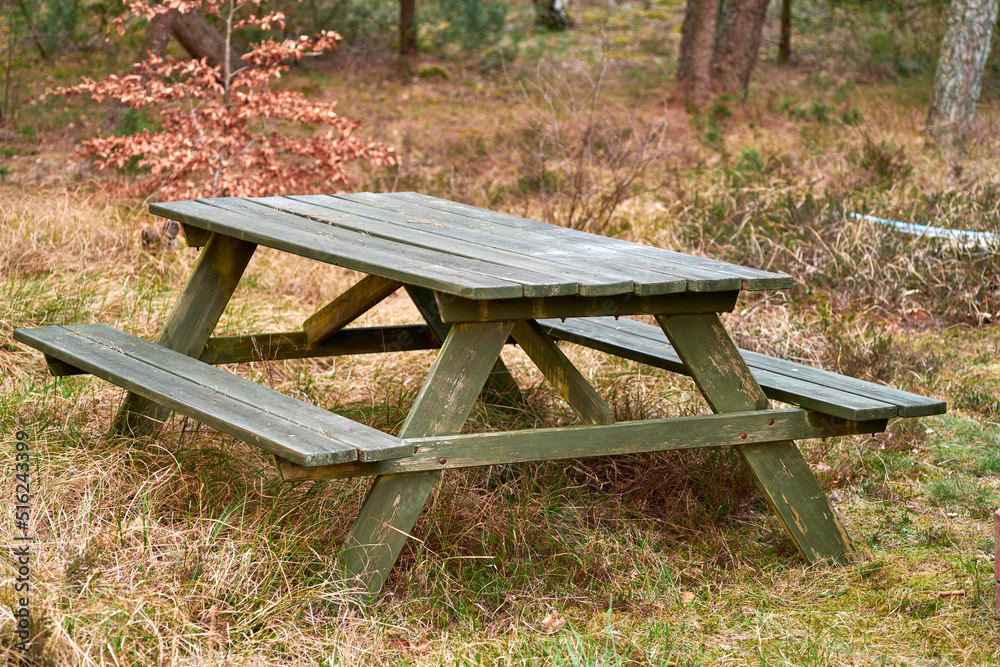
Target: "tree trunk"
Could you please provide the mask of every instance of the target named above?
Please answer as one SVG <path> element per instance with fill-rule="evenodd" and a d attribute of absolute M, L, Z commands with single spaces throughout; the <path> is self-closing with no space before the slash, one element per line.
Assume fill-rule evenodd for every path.
<path fill-rule="evenodd" d="M 138 61 L 146 60 L 150 55 L 162 56 L 170 39 L 179 14 L 176 9 L 163 14 L 159 14 L 150 22 L 148 31 L 139 55 Z M 114 99 L 101 128 L 105 133 L 113 133 L 118 131 L 120 123 L 123 106 L 120 100 Z"/>
<path fill-rule="evenodd" d="M 140 55 L 140 60 L 144 59 L 150 54 L 162 57 L 169 41 L 180 13 L 175 9 L 163 14 L 157 15 L 150 24 Z"/>
<path fill-rule="evenodd" d="M 211 67 L 223 67 L 226 48 L 225 39 L 197 12 L 192 11 L 183 14 L 179 14 L 173 27 L 173 34 L 192 57 L 200 59 L 204 58 Z M 229 53 L 229 59 L 230 71 L 234 71 L 240 67 L 241 59 L 239 53 L 231 49 Z"/>
<path fill-rule="evenodd" d="M 715 54 L 713 66 L 713 76 L 717 89 L 742 99 L 746 95 L 751 75 L 758 57 L 767 7 L 770 0 L 728 0 L 722 12 L 721 25 L 715 47 Z"/>
<path fill-rule="evenodd" d="M 699 110 L 703 108 L 713 91 L 712 84 L 712 68 L 720 8 L 720 0 L 688 0 L 686 4 L 677 74 L 678 87 L 689 105 Z"/>
<path fill-rule="evenodd" d="M 400 55 L 405 58 L 413 57 L 418 52 L 417 37 L 416 14 L 416 0 L 400 0 Z"/>
<path fill-rule="evenodd" d="M 777 61 L 779 65 L 787 64 L 790 58 L 791 48 L 791 8 L 792 0 L 782 0 L 782 7 L 780 23 L 780 34 L 778 56 Z"/>
<path fill-rule="evenodd" d="M 971 126 L 981 89 L 984 69 L 989 52 L 992 32 L 997 15 L 998 0 L 953 0 L 946 31 L 943 39 L 933 86 L 932 99 L 926 123 L 926 133 L 938 142 L 941 147 L 956 157 L 964 153 L 966 134 Z"/>
<path fill-rule="evenodd" d="M 566 12 L 564 0 L 534 0 L 535 17 L 536 15 L 535 23 L 545 27 L 550 30 L 558 31 L 567 30 L 572 26 L 572 22 Z"/>

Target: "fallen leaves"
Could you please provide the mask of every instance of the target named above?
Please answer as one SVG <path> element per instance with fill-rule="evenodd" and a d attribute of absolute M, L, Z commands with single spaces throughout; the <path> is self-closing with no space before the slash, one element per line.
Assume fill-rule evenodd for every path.
<path fill-rule="evenodd" d="M 403 653 L 412 654 L 421 654 L 430 652 L 432 648 L 431 640 L 424 638 L 413 640 L 401 637 L 396 637 L 389 640 L 388 644 L 389 648 Z"/>
<path fill-rule="evenodd" d="M 566 625 L 567 619 L 559 614 L 558 611 L 553 610 L 546 615 L 542 620 L 540 626 L 540 631 L 544 634 L 553 634 Z"/>

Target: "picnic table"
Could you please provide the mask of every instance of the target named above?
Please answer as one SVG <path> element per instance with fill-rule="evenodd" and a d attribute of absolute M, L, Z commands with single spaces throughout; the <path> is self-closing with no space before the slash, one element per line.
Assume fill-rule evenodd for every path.
<path fill-rule="evenodd" d="M 201 256 L 155 343 L 99 323 L 16 330 L 15 338 L 44 352 L 54 375 L 88 372 L 129 390 L 113 429 L 139 437 L 153 434 L 174 410 L 271 452 L 281 478 L 291 481 L 371 476 L 375 479 L 336 561 L 345 577 L 372 594 L 381 589 L 441 472 L 453 468 L 703 447 L 736 447 L 802 556 L 808 561 L 851 561 L 857 550 L 794 440 L 884 431 L 890 419 L 944 413 L 944 402 L 737 348 L 719 316 L 734 309 L 740 290 L 776 290 L 793 286 L 789 276 L 594 235 L 414 193 L 202 199 L 149 205 L 152 213 L 181 223 L 189 246 L 202 247 Z M 440 348 L 399 434 L 387 434 L 216 368 L 217 364 Z M 258 245 L 362 272 L 367 276 L 308 318 L 299 331 L 213 338 L 213 330 Z M 614 413 L 556 343 L 560 339 L 693 377 L 713 414 L 615 423 Z M 518 344 L 581 419 L 582 425 L 471 434 L 460 433 L 477 399 L 485 391 L 496 400 L 516 399 L 519 389 L 499 355 L 506 344 Z M 346 326 L 401 288 L 412 298 L 425 323 L 362 328 Z M 652 315 L 658 326 L 626 318 Z M 789 405 L 772 409 L 769 398 Z"/>

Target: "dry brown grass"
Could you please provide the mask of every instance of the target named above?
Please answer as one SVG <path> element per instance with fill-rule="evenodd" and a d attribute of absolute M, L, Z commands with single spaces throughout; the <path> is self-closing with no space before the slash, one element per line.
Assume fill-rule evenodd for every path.
<path fill-rule="evenodd" d="M 947 398 L 957 406 L 948 418 L 906 422 L 880 437 L 802 444 L 807 458 L 831 492 L 865 556 L 858 565 L 837 569 L 805 567 L 733 458 L 698 452 L 487 468 L 444 475 L 378 605 L 349 612 L 344 595 L 323 576 L 365 493 L 362 480 L 281 486 L 259 451 L 175 417 L 152 443 L 105 438 L 122 391 L 86 377 L 52 383 L 38 354 L 10 341 L 13 327 L 97 320 L 152 338 L 193 263 L 195 252 L 142 248 L 141 229 L 151 223 L 137 203 L 109 204 L 91 185 L 87 171 L 58 169 L 71 142 L 64 131 L 40 158 L 28 156 L 0 190 L 0 448 L 12 452 L 14 427 L 27 426 L 39 465 L 31 531 L 39 536 L 33 573 L 38 665 L 599 664 L 990 664 L 1000 653 L 985 584 L 987 527 L 976 516 L 981 499 L 997 497 L 1000 445 L 996 427 L 998 273 L 994 259 L 902 239 L 832 212 L 849 210 L 897 219 L 997 230 L 996 102 L 982 106 L 962 173 L 943 165 L 921 136 L 922 106 L 904 89 L 871 72 L 845 99 L 836 91 L 858 72 L 804 62 L 790 72 L 763 65 L 746 106 L 721 119 L 722 143 L 707 141 L 705 120 L 691 119 L 654 88 L 624 78 L 641 58 L 627 23 L 607 26 L 613 63 L 601 110 L 604 123 L 646 130 L 667 117 L 663 158 L 646 169 L 634 196 L 620 206 L 604 231 L 632 240 L 791 273 L 799 284 L 788 292 L 745 296 L 727 320 L 739 345 Z M 504 77 L 484 77 L 451 65 L 452 79 L 401 81 L 389 61 L 369 65 L 354 61 L 349 72 L 325 72 L 346 112 L 366 119 L 365 130 L 399 147 L 405 162 L 398 174 L 360 174 L 366 188 L 411 189 L 528 216 L 543 216 L 546 204 L 522 180 L 533 116 Z M 434 356 L 424 353 L 254 364 L 229 369 L 388 431 L 398 428 Z M 296 329 L 309 314 L 358 278 L 356 274 L 261 249 L 219 327 L 230 334 Z M 623 419 L 705 412 L 691 382 L 568 345 L 566 351 Z M 518 349 L 503 353 L 529 400 L 519 412 L 477 405 L 469 430 L 571 424 L 577 420 Z M 416 321 L 416 311 L 398 294 L 361 319 L 363 326 Z M 4 570 L 0 588 L 0 656 L 10 662 L 11 574 Z M 562 70 L 569 81 L 584 88 L 596 65 L 575 51 Z M 580 131 L 579 120 L 560 116 L 550 130 Z M 830 123 L 807 116 L 813 103 L 829 106 Z M 836 120 L 853 107 L 863 120 L 852 127 Z M 938 592 L 965 587 L 966 596 L 941 599 Z M 787 96 L 805 116 L 781 110 Z M 743 158 L 750 148 L 760 155 L 758 167 Z M 659 18 L 639 30 L 662 29 Z"/>

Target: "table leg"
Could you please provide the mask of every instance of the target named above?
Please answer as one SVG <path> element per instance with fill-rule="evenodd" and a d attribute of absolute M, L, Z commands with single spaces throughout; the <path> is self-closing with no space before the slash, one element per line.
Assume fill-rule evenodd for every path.
<path fill-rule="evenodd" d="M 189 280 L 174 306 L 163 329 L 156 340 L 157 344 L 196 358 L 200 355 L 232 295 L 257 245 L 219 234 L 213 234 L 204 248 Z M 129 392 L 116 417 L 112 432 L 139 437 L 153 434 L 169 416 L 170 410 L 147 399 Z"/>
<path fill-rule="evenodd" d="M 512 321 L 476 324 L 458 324 L 452 327 L 398 436 L 405 438 L 458 433 L 468 417 L 511 331 Z M 348 579 L 356 581 L 367 592 L 373 594 L 381 590 L 389 571 L 395 562 L 440 474 L 433 472 L 377 476 L 338 557 L 339 566 Z"/>
<path fill-rule="evenodd" d="M 525 405 L 525 401 L 517 383 L 501 358 L 497 358 L 496 362 L 486 382 L 484 390 L 484 397 L 492 404 L 510 407 L 517 407 Z M 421 315 L 434 332 L 440 341 L 444 341 L 451 326 L 441 320 L 437 303 L 432 290 L 407 285 L 405 288 Z"/>
<path fill-rule="evenodd" d="M 852 560 L 856 553 L 856 548 L 823 490 L 794 443 L 787 441 L 744 446 L 738 448 L 771 506 L 782 522 L 802 556 L 810 563 L 826 560 L 845 562 Z M 712 409 L 717 413 L 765 409 L 769 403 L 716 313 L 695 315 L 657 316 L 658 321 Z"/>

